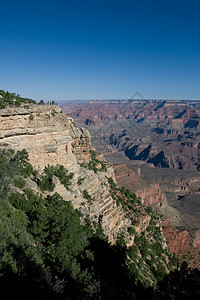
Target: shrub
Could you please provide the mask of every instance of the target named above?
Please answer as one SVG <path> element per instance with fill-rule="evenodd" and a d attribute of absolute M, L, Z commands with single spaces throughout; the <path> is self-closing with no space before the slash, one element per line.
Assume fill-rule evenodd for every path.
<path fill-rule="evenodd" d="M 73 178 L 74 174 L 72 173 L 68 173 L 68 171 L 63 165 L 59 165 L 53 166 L 48 165 L 44 170 L 45 173 L 39 181 L 39 185 L 42 191 L 48 190 L 49 191 L 53 191 L 55 187 L 55 184 L 53 183 L 53 179 L 52 179 L 54 175 L 60 180 L 61 184 L 63 184 L 68 191 L 69 189 L 69 185 L 71 184 L 70 180 Z"/>
<path fill-rule="evenodd" d="M 117 191 L 117 186 L 114 182 L 112 178 L 110 177 L 111 178 L 107 178 L 109 184 L 111 189 L 115 191 L 116 189 Z"/>
<path fill-rule="evenodd" d="M 26 181 L 21 177 L 16 178 L 14 179 L 14 183 L 15 187 L 21 188 L 21 189 L 25 187 L 26 183 Z"/>
<path fill-rule="evenodd" d="M 8 193 L 10 189 L 10 183 L 11 185 L 13 181 L 15 178 L 15 183 L 17 187 L 18 183 L 20 185 L 17 178 L 18 176 L 25 177 L 25 178 L 29 176 L 30 176 L 33 171 L 33 167 L 32 166 L 28 161 L 28 154 L 26 150 L 19 151 L 18 150 L 16 154 L 12 149 L 0 149 L 0 193 L 3 193 L 5 197 Z M 18 179 L 21 181 L 22 186 L 23 186 L 22 179 Z"/>
<path fill-rule="evenodd" d="M 135 245 L 131 245 L 133 246 L 129 247 L 127 253 L 130 258 L 134 260 L 135 260 L 135 259 L 137 255 L 138 250 L 136 246 Z"/>
<path fill-rule="evenodd" d="M 83 190 L 83 197 L 86 199 L 91 201 L 92 199 L 91 195 L 89 194 L 87 190 Z"/>
<path fill-rule="evenodd" d="M 150 214 L 154 211 L 153 210 L 152 207 L 147 206 L 146 208 L 146 212 Z"/>
<path fill-rule="evenodd" d="M 42 191 L 53 191 L 55 187 L 55 184 L 53 183 L 52 176 L 46 175 L 44 176 L 43 176 L 41 180 L 39 182 L 39 186 Z"/>
<path fill-rule="evenodd" d="M 120 233 L 117 237 L 116 241 L 116 245 L 121 248 L 125 247 L 126 249 L 126 245 L 124 233 Z"/>
<path fill-rule="evenodd" d="M 152 248 L 155 254 L 159 257 L 161 256 L 163 252 L 163 248 L 161 243 L 158 241 L 152 245 Z"/>
<path fill-rule="evenodd" d="M 13 100 L 16 99 L 15 106 L 20 106 L 22 102 L 23 103 L 37 103 L 33 100 L 28 98 L 24 98 L 22 97 L 18 94 L 16 95 L 15 93 L 5 92 L 4 90 L 0 90 L 0 96 L 1 94 L 2 98 L 0 98 L 0 109 L 2 109 L 6 107 L 7 106 L 13 106 L 14 104 Z"/>
<path fill-rule="evenodd" d="M 131 235 L 134 235 L 135 233 L 135 229 L 133 227 L 129 227 L 128 229 L 128 233 Z"/>
<path fill-rule="evenodd" d="M 107 172 L 106 164 L 104 162 L 97 159 L 97 155 L 95 151 L 92 150 L 90 151 L 91 159 L 88 164 L 81 163 L 80 166 L 90 170 L 93 170 L 96 174 L 98 171 L 102 171 Z M 100 165 L 101 167 L 98 166 Z"/>
<path fill-rule="evenodd" d="M 29 115 L 29 120 L 32 121 L 34 120 L 34 117 L 32 113 Z"/>
<path fill-rule="evenodd" d="M 71 183 L 70 181 L 73 177 L 74 175 L 73 173 L 69 173 L 67 169 L 62 165 L 56 165 L 55 167 L 53 166 L 52 165 L 50 173 L 51 172 L 56 176 L 57 176 L 61 183 L 62 184 L 64 185 L 67 190 L 69 190 L 69 187 Z M 48 172 L 49 167 L 50 169 L 49 165 L 46 169 L 45 167 L 45 172 L 49 173 Z"/>
<path fill-rule="evenodd" d="M 41 105 L 44 105 L 45 104 L 43 100 L 41 99 L 39 103 L 37 104 Z"/>
<path fill-rule="evenodd" d="M 79 177 L 77 183 L 79 185 L 81 185 L 84 180 L 84 178 Z"/>
<path fill-rule="evenodd" d="M 29 162 L 28 152 L 24 149 L 21 151 L 17 151 L 17 152 L 12 159 L 12 161 L 16 163 L 17 170 L 17 174 L 18 174 L 26 178 L 26 177 L 30 176 L 33 172 L 33 168 L 31 164 Z"/>

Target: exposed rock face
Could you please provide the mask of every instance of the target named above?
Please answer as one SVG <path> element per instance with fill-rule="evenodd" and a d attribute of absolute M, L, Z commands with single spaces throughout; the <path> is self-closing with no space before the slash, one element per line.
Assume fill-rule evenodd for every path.
<path fill-rule="evenodd" d="M 140 197 L 145 205 L 150 206 L 157 208 L 165 204 L 166 202 L 166 198 L 159 185 L 160 184 L 152 184 L 150 183 L 146 180 L 137 175 L 136 174 L 133 170 L 129 168 L 124 164 L 122 165 L 118 165 L 114 166 L 115 174 L 117 182 L 119 186 L 120 187 L 125 186 L 133 192 L 139 197 Z"/>
<path fill-rule="evenodd" d="M 129 168 L 124 164 L 114 166 L 115 174 L 117 182 L 120 187 L 124 186 L 128 188 L 133 192 L 137 194 L 143 201 L 145 205 L 151 206 L 159 212 L 162 216 L 163 221 L 162 222 L 163 233 L 166 239 L 167 245 L 169 246 L 171 253 L 176 253 L 179 258 L 187 260 L 190 266 L 200 268 L 200 257 L 199 253 L 200 243 L 200 231 L 198 230 L 195 232 L 189 232 L 186 225 L 185 221 L 177 210 L 169 205 L 165 195 L 162 190 L 158 183 L 152 183 L 138 176 L 133 170 Z M 179 187 L 178 192 L 184 191 L 181 187 L 184 183 L 184 178 L 177 178 L 176 186 Z M 195 179 L 191 179 L 191 184 L 197 181 Z M 187 229 L 178 229 L 175 227 L 180 227 L 184 228 L 184 225 Z M 171 179 L 172 183 L 175 184 L 172 177 Z"/>
<path fill-rule="evenodd" d="M 191 237 L 188 231 L 186 230 L 179 230 L 173 227 L 169 221 L 165 219 L 162 223 L 163 232 L 165 236 L 167 242 L 169 246 L 172 253 L 176 253 L 179 258 L 183 260 L 187 260 L 188 261 L 190 266 L 194 268 L 199 268 L 200 270 L 200 256 L 199 251 L 197 247 L 197 245 L 191 243 Z M 199 238 L 198 236 L 198 240 L 199 242 Z"/>
<path fill-rule="evenodd" d="M 195 234 L 195 236 L 193 242 L 193 246 L 198 249 L 200 250 L 200 230 L 197 230 Z"/>
<path fill-rule="evenodd" d="M 113 168 L 107 165 L 107 172 L 102 172 L 94 173 L 94 172 L 78 166 L 73 179 L 70 191 L 67 191 L 64 186 L 60 184 L 59 180 L 55 178 L 53 182 L 57 185 L 53 193 L 58 192 L 64 199 L 68 201 L 72 201 L 74 207 L 80 210 L 83 214 L 85 216 L 89 215 L 92 222 L 98 223 L 101 222 L 104 232 L 108 237 L 110 242 L 113 243 L 120 232 L 126 231 L 131 222 L 125 216 L 120 206 L 118 207 L 112 197 L 111 197 L 109 185 L 106 177 L 110 177 L 114 178 Z M 92 200 L 86 200 L 83 195 L 83 190 L 87 190 L 88 194 L 91 196 Z M 81 179 L 81 184 L 77 181 Z"/>
<path fill-rule="evenodd" d="M 54 179 L 56 186 L 54 192 L 58 192 L 65 200 L 72 201 L 74 207 L 79 209 L 85 216 L 89 215 L 92 221 L 97 223 L 101 220 L 102 226 L 106 235 L 108 235 L 110 242 L 114 242 L 118 234 L 123 231 L 126 231 L 131 222 L 124 214 L 120 206 L 117 206 L 115 201 L 111 198 L 109 183 L 108 185 L 107 177 L 115 178 L 113 168 L 107 163 L 107 171 L 95 173 L 91 170 L 79 166 L 81 162 L 87 163 L 90 159 L 90 135 L 87 129 L 82 128 L 78 129 L 75 125 L 72 119 L 63 114 L 58 106 L 29 106 L 31 107 L 11 108 L 0 110 L 0 126 L 1 130 L 0 137 L 0 144 L 9 146 L 15 150 L 19 150 L 26 149 L 29 153 L 30 162 L 35 168 L 42 172 L 45 166 L 49 165 L 63 164 L 69 171 L 74 173 L 70 192 L 62 185 L 56 177 Z M 83 190 L 87 190 L 93 201 L 88 201 L 83 196 Z M 81 178 L 81 184 L 77 181 Z"/>
<path fill-rule="evenodd" d="M 151 183 L 140 176 L 142 166 L 138 167 L 137 174 L 125 165 L 117 165 L 114 170 L 110 163 L 105 162 L 106 170 L 95 172 L 87 167 L 83 167 L 91 160 L 90 150 L 91 142 L 90 134 L 87 129 L 83 128 L 78 129 L 71 118 L 62 113 L 58 106 L 32 106 L 29 107 L 11 108 L 0 110 L 0 144 L 5 145 L 16 150 L 26 149 L 28 151 L 31 164 L 42 174 L 45 166 L 60 164 L 67 168 L 70 172 L 74 173 L 69 190 L 68 191 L 55 175 L 53 178 L 55 188 L 53 192 L 44 192 L 45 195 L 57 192 L 67 201 L 71 201 L 74 207 L 81 211 L 84 217 L 88 216 L 94 227 L 101 224 L 105 234 L 107 235 L 110 243 L 115 243 L 118 236 L 122 233 L 124 233 L 126 243 L 128 247 L 135 246 L 139 236 L 145 237 L 151 253 L 152 249 L 150 245 L 154 245 L 158 242 L 162 248 L 166 250 L 164 255 L 166 259 L 161 264 L 167 268 L 168 259 L 166 239 L 172 251 L 178 251 L 183 247 L 186 251 L 190 251 L 196 255 L 194 259 L 199 259 L 194 247 L 188 248 L 185 246 L 190 240 L 188 233 L 177 231 L 176 239 L 172 239 L 170 234 L 168 225 L 164 225 L 166 235 L 164 236 L 159 218 L 155 217 L 154 212 L 144 205 L 152 206 L 161 212 L 167 210 L 167 202 L 158 182 Z M 124 202 L 127 202 L 125 208 L 122 204 L 116 203 L 117 195 L 113 195 L 108 179 L 112 178 L 115 184 L 117 181 L 119 188 L 125 186 L 142 199 L 142 203 L 136 199 L 132 200 L 124 198 Z M 142 250 L 138 248 L 137 252 L 136 267 L 139 273 L 153 285 L 154 281 L 148 264 L 142 258 Z M 35 182 L 29 178 L 27 181 L 30 188 L 36 191 L 41 192 Z M 198 233 L 193 241 L 195 247 L 199 247 L 199 236 Z M 160 258 L 157 254 L 153 255 L 156 263 L 160 262 Z M 87 191 L 89 197 L 84 197 L 84 191 Z M 174 212 L 169 212 L 174 219 Z M 159 234 L 159 241 L 156 240 Z M 116 193 L 120 193 L 118 188 Z M 193 260 L 193 265 L 195 265 L 195 260 Z"/>
<path fill-rule="evenodd" d="M 116 175 L 119 186 L 125 185 L 143 199 L 145 204 L 150 205 L 155 207 L 169 219 L 172 225 L 177 228 L 185 228 L 189 234 L 188 244 L 192 243 L 197 249 L 199 244 L 200 212 L 200 199 L 199 195 L 200 177 L 199 173 L 200 169 L 200 101 L 178 101 L 168 100 L 164 101 L 128 100 L 105 101 L 96 101 L 68 104 L 62 107 L 63 111 L 70 112 L 72 116 L 78 124 L 86 126 L 90 131 L 92 139 L 92 144 L 97 150 L 105 155 L 114 157 L 109 161 L 114 162 L 118 155 L 125 157 L 119 163 L 127 163 L 127 157 L 129 161 L 128 166 L 135 162 L 147 163 L 137 170 L 141 172 L 139 178 L 132 173 L 120 170 L 121 174 Z"/>
<path fill-rule="evenodd" d="M 30 161 L 38 170 L 42 169 L 49 164 L 55 165 L 61 163 L 70 170 L 76 169 L 77 163 L 76 159 L 81 161 L 83 159 L 87 161 L 89 160 L 90 139 L 90 133 L 85 129 L 78 129 L 71 118 L 66 117 L 58 106 L 35 106 L 16 108 L 11 108 L 0 110 L 0 124 L 1 128 L 0 141 L 1 144 L 6 144 L 10 147 L 16 150 L 26 149 L 29 153 Z"/>

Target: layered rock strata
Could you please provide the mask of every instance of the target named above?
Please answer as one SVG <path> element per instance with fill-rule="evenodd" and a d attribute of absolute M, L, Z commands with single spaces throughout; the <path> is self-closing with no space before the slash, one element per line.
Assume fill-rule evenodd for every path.
<path fill-rule="evenodd" d="M 24 149 L 28 151 L 31 164 L 42 174 L 45 166 L 52 165 L 61 164 L 74 174 L 71 186 L 68 192 L 55 176 L 54 180 L 56 188 L 53 193 L 58 192 L 66 201 L 72 201 L 74 207 L 79 209 L 85 216 L 89 215 L 92 222 L 101 223 L 104 231 L 108 237 L 110 242 L 114 242 L 117 236 L 121 232 L 126 231 L 131 221 L 125 217 L 121 206 L 117 206 L 116 203 L 111 196 L 110 189 L 107 178 L 110 177 L 114 178 L 114 171 L 110 164 L 106 165 L 107 171 L 96 173 L 80 166 L 82 162 L 87 163 L 90 159 L 90 133 L 84 128 L 78 129 L 71 118 L 67 117 L 58 106 L 25 106 L 18 108 L 11 108 L 0 110 L 0 145 L 5 145 L 17 151 Z M 82 194 L 85 189 L 91 197 L 92 201 L 86 200 Z M 30 183 L 31 188 L 37 189 L 37 185 L 34 186 L 34 182 Z"/>
<path fill-rule="evenodd" d="M 15 150 L 19 150 L 26 149 L 29 153 L 30 162 L 33 164 L 36 169 L 41 170 L 48 164 L 54 165 L 62 163 L 66 168 L 72 171 L 76 169 L 77 162 L 75 161 L 89 160 L 90 140 L 90 134 L 85 128 L 78 129 L 75 125 L 72 119 L 63 114 L 61 110 L 58 106 L 40 106 L 36 105 L 34 106 L 26 106 L 18 108 L 9 108 L 0 110 L 0 126 L 1 130 L 0 135 L 0 144 L 5 144 L 14 149 Z"/>
<path fill-rule="evenodd" d="M 119 165 L 115 165 L 114 167 L 116 179 L 119 187 L 125 186 L 135 193 L 140 197 L 145 205 L 151 206 L 159 212 L 162 217 L 162 229 L 168 246 L 169 246 L 171 253 L 176 253 L 180 260 L 184 260 L 188 261 L 190 267 L 196 268 L 194 267 L 200 268 L 200 256 L 199 252 L 200 246 L 199 240 L 200 236 L 200 231 L 192 232 L 183 228 L 188 228 L 182 216 L 179 211 L 169 205 L 165 195 L 162 191 L 162 189 L 158 183 L 151 183 L 139 176 L 131 169 L 124 164 Z M 197 181 L 195 179 L 190 181 L 193 183 Z M 183 183 L 182 181 L 179 183 L 181 188 Z M 179 192 L 184 190 L 180 188 Z"/>
<path fill-rule="evenodd" d="M 151 183 L 139 176 L 131 169 L 125 164 L 121 164 L 123 165 L 115 165 L 114 167 L 116 179 L 119 187 L 125 186 L 133 192 L 139 197 L 140 197 L 145 205 L 154 207 L 154 208 L 158 209 L 162 206 L 166 205 L 166 197 L 164 193 L 162 191 L 159 185 L 160 184 L 155 183 L 155 184 Z"/>
<path fill-rule="evenodd" d="M 105 154 L 109 150 L 111 154 L 117 151 L 123 152 L 130 160 L 138 160 L 145 161 L 157 167 L 168 168 L 181 169 L 193 171 L 200 169 L 199 160 L 200 139 L 199 136 L 200 118 L 199 101 L 182 101 L 162 100 L 164 101 L 154 100 L 143 101 L 135 100 L 104 100 L 100 101 L 64 103 L 62 105 L 62 109 L 73 117 L 75 121 L 89 128 L 92 138 L 93 147 Z"/>

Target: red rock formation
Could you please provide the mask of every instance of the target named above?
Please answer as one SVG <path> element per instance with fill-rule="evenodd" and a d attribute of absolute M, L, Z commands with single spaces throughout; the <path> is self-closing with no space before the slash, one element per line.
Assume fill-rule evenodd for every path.
<path fill-rule="evenodd" d="M 190 267 L 196 268 L 196 267 L 200 269 L 200 257 L 199 253 L 200 243 L 200 231 L 196 231 L 194 240 L 191 235 L 187 230 L 179 230 L 171 225 L 170 221 L 165 217 L 161 224 L 165 238 L 171 252 L 176 254 L 180 260 L 185 260 L 189 262 Z M 120 187 L 124 186 L 129 189 L 142 199 L 145 205 L 151 206 L 154 208 L 158 208 L 161 206 L 167 205 L 167 201 L 165 195 L 161 190 L 159 184 L 151 184 L 147 181 L 137 175 L 133 170 L 129 168 L 124 164 L 120 165 L 114 166 L 115 174 L 118 185 Z"/>
<path fill-rule="evenodd" d="M 164 234 L 166 241 L 171 251 L 171 253 L 176 253 L 180 260 L 186 260 L 189 264 L 190 267 L 196 268 L 200 269 L 200 255 L 198 249 L 193 246 L 191 242 L 192 238 L 190 234 L 187 230 L 179 230 L 173 227 L 169 221 L 169 220 L 165 219 L 162 223 L 163 234 Z"/>
<path fill-rule="evenodd" d="M 197 170 L 200 168 L 198 159 L 200 146 L 199 139 L 200 115 L 200 111 L 198 107 L 198 103 L 183 101 L 133 101 L 124 100 L 120 101 L 99 101 L 78 103 L 75 111 L 75 104 L 73 104 L 71 110 L 69 104 L 63 105 L 62 109 L 73 117 L 75 121 L 82 125 L 95 128 L 90 131 L 96 148 L 95 141 L 99 143 L 103 141 L 112 146 L 119 151 L 124 151 L 125 155 L 130 159 L 144 160 L 159 167 L 167 167 L 188 170 Z M 138 148 L 135 152 L 130 154 L 126 154 L 133 146 Z M 144 149 L 149 147 L 151 145 L 148 155 L 143 155 Z M 122 130 L 127 133 L 125 138 L 121 133 Z M 112 130 L 110 130 L 110 124 L 108 120 L 112 121 Z M 103 126 L 103 132 L 100 130 Z M 127 130 L 130 126 L 131 130 Z"/>
<path fill-rule="evenodd" d="M 200 152 L 199 130 L 200 124 L 200 102 L 182 101 L 125 101 L 98 101 L 85 103 L 77 106 L 77 110 L 73 110 L 72 115 L 75 120 L 81 124 L 86 124 L 90 130 L 94 147 L 103 153 L 111 153 L 122 151 L 129 159 L 146 161 L 157 167 L 173 168 L 193 171 L 200 170 L 199 160 Z M 125 165 L 115 166 L 115 171 L 116 177 L 119 187 L 125 186 L 142 198 L 144 204 L 156 207 L 167 205 L 166 199 L 158 184 L 151 184 L 147 181 L 143 179 Z M 175 229 L 167 220 L 164 226 L 167 241 L 173 253 L 174 251 L 182 257 L 190 252 L 194 257 L 190 264 L 192 266 L 199 266 L 199 261 L 198 248 L 200 248 L 200 231 L 196 232 L 193 238 L 188 231 Z M 189 192 L 190 182 L 182 183 L 181 181 L 175 183 L 173 192 L 179 192 L 181 195 Z M 164 182 L 166 191 L 171 192 L 172 183 L 167 191 L 168 182 Z M 178 221 L 173 225 L 179 226 Z M 61 108 L 66 112 L 65 107 Z M 196 189 L 198 188 L 195 182 Z"/>
<path fill-rule="evenodd" d="M 193 242 L 193 246 L 199 250 L 200 250 L 200 230 L 199 230 L 195 232 L 195 236 Z"/>
<path fill-rule="evenodd" d="M 118 165 L 114 166 L 115 174 L 118 185 L 120 188 L 124 186 L 129 189 L 142 199 L 143 203 L 148 206 L 151 206 L 156 207 L 161 206 L 165 201 L 166 203 L 166 198 L 164 194 L 161 190 L 159 184 L 151 184 L 146 180 L 145 180 L 139 176 L 131 169 L 126 166 L 128 165 L 123 164 L 122 165 Z"/>

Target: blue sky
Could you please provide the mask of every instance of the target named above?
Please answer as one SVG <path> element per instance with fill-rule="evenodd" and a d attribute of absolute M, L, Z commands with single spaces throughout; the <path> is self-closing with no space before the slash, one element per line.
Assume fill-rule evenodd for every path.
<path fill-rule="evenodd" d="M 145 0 L 94 0 L 18 1 L 1 1 L 0 34 L 0 56 L 1 60 L 0 77 L 0 89 L 18 93 L 23 96 L 30 97 L 37 100 L 82 99 L 128 98 L 138 91 L 146 98 L 169 99 L 200 99 L 200 0 L 183 1 Z"/>

